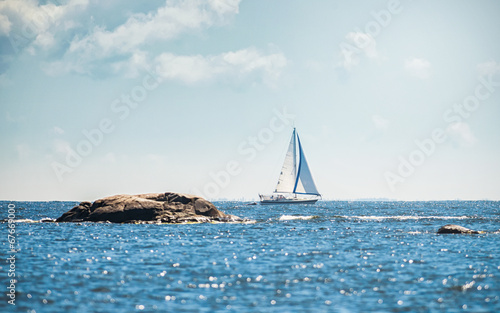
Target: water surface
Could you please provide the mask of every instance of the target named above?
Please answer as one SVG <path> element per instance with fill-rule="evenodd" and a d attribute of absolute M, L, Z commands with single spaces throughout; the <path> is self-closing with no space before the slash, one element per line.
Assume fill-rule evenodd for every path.
<path fill-rule="evenodd" d="M 213 224 L 145 225 L 93 223 L 32 223 L 43 218 L 56 218 L 71 208 L 76 202 L 1 202 L 3 219 L 7 218 L 7 205 L 16 206 L 16 232 L 20 250 L 16 254 L 16 306 L 9 305 L 5 293 L 0 304 L 0 311 L 27 312 L 352 312 L 500 312 L 500 267 L 499 234 L 489 233 L 477 235 L 436 235 L 437 228 L 446 224 L 457 224 L 473 229 L 493 232 L 500 229 L 500 202 L 483 201 L 404 202 L 324 201 L 313 205 L 269 206 L 248 206 L 241 202 L 216 202 L 217 207 L 227 213 L 256 220 L 247 224 Z M 7 224 L 4 220 L 2 226 L 4 239 L 0 248 L 2 286 L 7 286 L 8 259 Z"/>

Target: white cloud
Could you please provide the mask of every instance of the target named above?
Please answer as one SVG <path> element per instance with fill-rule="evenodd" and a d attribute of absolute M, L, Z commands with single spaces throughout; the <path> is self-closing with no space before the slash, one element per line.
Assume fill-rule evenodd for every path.
<path fill-rule="evenodd" d="M 279 77 L 282 70 L 286 65 L 287 61 L 284 55 L 280 53 L 275 53 L 266 55 L 253 48 L 249 48 L 232 52 L 228 52 L 213 56 L 203 56 L 199 55 L 189 56 L 179 56 L 169 53 L 164 53 L 156 58 L 156 66 L 158 74 L 164 78 L 181 80 L 186 83 L 192 83 L 214 79 L 220 76 L 227 76 L 239 78 L 247 75 L 251 73 L 261 73 L 266 81 L 272 81 Z"/>
<path fill-rule="evenodd" d="M 389 126 L 389 121 L 381 116 L 376 114 L 372 116 L 372 121 L 376 129 L 382 130 L 386 130 Z"/>
<path fill-rule="evenodd" d="M 105 162 L 111 164 L 115 164 L 117 161 L 115 154 L 111 152 L 108 152 L 108 153 L 104 155 L 103 160 Z"/>
<path fill-rule="evenodd" d="M 239 4 L 240 0 L 209 0 L 208 2 L 211 8 L 215 11 L 216 11 L 219 16 L 228 15 L 226 14 L 233 15 L 239 13 Z"/>
<path fill-rule="evenodd" d="M 424 59 L 418 58 L 414 58 L 410 59 L 405 60 L 405 68 L 410 74 L 411 75 L 418 78 L 423 79 L 429 78 L 431 74 L 431 66 L 430 62 Z"/>
<path fill-rule="evenodd" d="M 342 61 L 341 59 L 340 65 L 347 70 L 349 70 L 355 66 L 359 64 L 359 56 L 352 50 L 342 48 L 340 53 L 341 57 Z"/>
<path fill-rule="evenodd" d="M 134 14 L 123 24 L 110 31 L 102 27 L 95 27 L 92 33 L 80 39 L 78 38 L 72 41 L 68 51 L 69 54 L 73 54 L 79 58 L 90 62 L 94 60 L 133 53 L 142 48 L 145 44 L 160 41 L 169 40 L 176 37 L 184 32 L 210 27 L 218 23 L 223 23 L 229 18 L 238 13 L 239 0 L 220 0 L 204 1 L 199 0 L 195 1 L 167 1 L 165 5 L 154 12 Z"/>
<path fill-rule="evenodd" d="M 56 42 L 55 37 L 57 33 L 62 34 L 75 24 L 71 22 L 72 15 L 79 12 L 88 5 L 88 0 L 69 0 L 66 4 L 60 5 L 56 5 L 52 3 L 41 5 L 36 0 L 25 0 L 23 1 L 11 0 L 0 1 L 0 34 L 9 35 L 15 50 L 19 50 L 25 48 L 29 48 L 32 52 L 36 46 L 45 49 L 52 47 Z"/>
<path fill-rule="evenodd" d="M 12 23 L 11 23 L 9 19 L 6 15 L 0 14 L 0 35 L 8 35 L 10 32 Z"/>
<path fill-rule="evenodd" d="M 45 33 L 40 33 L 36 38 L 34 42 L 34 45 L 38 46 L 45 49 L 54 46 L 54 45 L 56 41 L 53 34 L 49 32 L 43 32 Z"/>
<path fill-rule="evenodd" d="M 360 138 L 364 141 L 367 142 L 371 142 L 378 141 L 386 132 L 390 125 L 390 124 L 389 120 L 385 118 L 378 114 L 375 114 L 371 116 L 371 120 L 375 129 L 370 130 L 367 134 Z"/>
<path fill-rule="evenodd" d="M 464 122 L 457 122 L 459 123 L 454 123 L 448 126 L 446 130 L 447 134 L 449 135 L 451 139 L 460 145 L 466 147 L 470 147 L 475 144 L 477 140 L 470 128 L 468 124 Z"/>
<path fill-rule="evenodd" d="M 209 79 L 218 73 L 216 72 L 221 71 L 213 65 L 210 58 L 206 58 L 200 55 L 190 56 L 179 56 L 169 53 L 163 53 L 155 59 L 158 62 L 157 69 L 158 74 L 163 77 L 169 79 L 177 79 L 187 83 L 192 83 Z"/>
<path fill-rule="evenodd" d="M 54 126 L 51 131 L 54 134 L 58 135 L 62 135 L 66 132 L 63 129 L 57 126 Z"/>
<path fill-rule="evenodd" d="M 340 44 L 340 59 L 341 57 L 340 65 L 348 70 L 359 64 L 361 55 L 363 55 L 370 59 L 374 59 L 378 57 L 375 38 L 369 34 L 361 32 L 351 32 L 346 35 L 346 41 Z"/>
<path fill-rule="evenodd" d="M 378 55 L 376 47 L 376 42 L 374 38 L 369 34 L 361 32 L 352 32 L 348 34 L 346 38 L 355 44 L 356 44 L 359 49 L 361 49 L 368 58 L 376 58 Z"/>
<path fill-rule="evenodd" d="M 57 139 L 53 141 L 52 145 L 52 149 L 55 154 L 61 157 L 66 157 L 68 153 L 72 153 L 73 151 L 70 144 L 67 141 L 59 139 Z"/>
<path fill-rule="evenodd" d="M 490 61 L 478 64 L 476 67 L 478 74 L 478 75 L 483 76 L 494 75 L 499 72 L 500 72 L 500 64 L 499 64 L 495 61 L 492 60 Z"/>
<path fill-rule="evenodd" d="M 49 76 L 57 76 L 72 72 L 80 74 L 85 74 L 90 75 L 91 73 L 89 69 L 81 64 L 64 61 L 56 61 L 49 63 L 43 63 L 41 66 L 42 70 Z"/>
<path fill-rule="evenodd" d="M 281 52 L 264 54 L 253 48 L 242 49 L 237 51 L 206 56 L 200 55 L 178 55 L 167 51 L 156 56 L 144 51 L 149 44 L 171 40 L 186 32 L 191 32 L 225 23 L 239 12 L 239 0 L 213 0 L 207 1 L 197 0 L 195 1 L 166 1 L 165 5 L 151 12 L 133 14 L 121 25 L 112 30 L 108 30 L 102 27 L 95 27 L 90 34 L 72 41 L 63 59 L 45 65 L 44 70 L 51 75 L 58 75 L 69 72 L 91 75 L 99 71 L 107 73 L 120 74 L 126 77 L 136 77 L 147 68 L 156 68 L 159 75 L 164 78 L 178 80 L 187 83 L 206 81 L 223 76 L 237 78 L 247 76 L 253 73 L 259 73 L 264 81 L 270 83 L 280 76 L 281 71 L 286 65 L 286 59 Z M 104 70 L 107 66 L 109 71 Z"/>
<path fill-rule="evenodd" d="M 148 53 L 144 51 L 135 51 L 126 61 L 118 62 L 112 64 L 112 69 L 113 67 L 114 72 L 123 73 L 125 77 L 130 78 L 134 78 L 139 76 L 140 72 L 145 69 L 150 68 L 149 59 Z"/>
<path fill-rule="evenodd" d="M 263 53 L 252 47 L 209 56 L 199 55 L 179 55 L 168 52 L 157 54 L 147 49 L 152 45 L 172 40 L 187 32 L 194 32 L 218 25 L 223 25 L 232 19 L 239 11 L 240 0 L 194 0 L 190 1 L 168 0 L 161 7 L 146 13 L 133 13 L 121 24 L 112 29 L 101 26 L 95 26 L 87 34 L 74 36 L 70 42 L 64 55 L 56 60 L 42 63 L 42 68 L 48 75 L 57 76 L 72 72 L 84 75 L 120 75 L 131 78 L 139 76 L 145 69 L 156 68 L 164 78 L 179 80 L 186 83 L 192 83 L 225 77 L 240 78 L 255 74 L 267 84 L 279 77 L 287 62 L 283 54 L 279 52 Z M 0 31 L 19 31 L 27 26 L 33 35 L 28 46 L 24 47 L 29 54 L 36 54 L 39 49 L 46 49 L 60 44 L 61 38 L 58 34 L 78 24 L 69 19 L 72 13 L 87 6 L 89 0 L 70 0 L 66 5 L 55 5 L 51 3 L 41 5 L 35 0 L 20 1 L 9 0 L 0 3 Z"/>

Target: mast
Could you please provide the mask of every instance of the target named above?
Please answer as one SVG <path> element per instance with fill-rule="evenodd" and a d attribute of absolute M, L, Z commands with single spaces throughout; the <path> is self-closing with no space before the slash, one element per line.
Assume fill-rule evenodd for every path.
<path fill-rule="evenodd" d="M 293 193 L 295 198 L 297 197 L 297 193 L 295 193 L 296 185 L 299 178 L 298 174 L 297 157 L 297 136 L 296 129 L 294 126 L 293 131 L 293 144 L 294 142 L 293 149 L 293 157 L 294 155 L 293 162 L 293 167 L 295 171 L 295 177 L 294 188 Z"/>
<path fill-rule="evenodd" d="M 296 136 L 297 138 L 295 126 L 294 126 L 292 135 L 293 139 L 293 166 L 295 173 L 295 183 L 298 178 L 297 173 L 298 175 L 297 158 L 297 143 Z"/>

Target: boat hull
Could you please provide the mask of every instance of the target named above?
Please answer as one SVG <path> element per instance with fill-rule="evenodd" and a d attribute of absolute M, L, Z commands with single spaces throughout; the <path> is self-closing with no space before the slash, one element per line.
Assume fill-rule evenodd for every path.
<path fill-rule="evenodd" d="M 270 204 L 313 204 L 317 202 L 319 200 L 317 199 L 299 199 L 295 200 L 261 200 L 260 203 L 261 204 L 269 205 Z"/>

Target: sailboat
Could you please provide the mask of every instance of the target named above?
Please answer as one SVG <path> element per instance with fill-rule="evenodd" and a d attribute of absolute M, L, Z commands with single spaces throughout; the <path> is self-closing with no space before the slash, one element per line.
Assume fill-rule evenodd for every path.
<path fill-rule="evenodd" d="M 259 194 L 260 204 L 277 204 L 314 203 L 320 199 L 322 195 L 318 192 L 304 154 L 297 131 L 294 127 L 290 142 L 275 190 L 272 195 L 263 195 Z"/>

